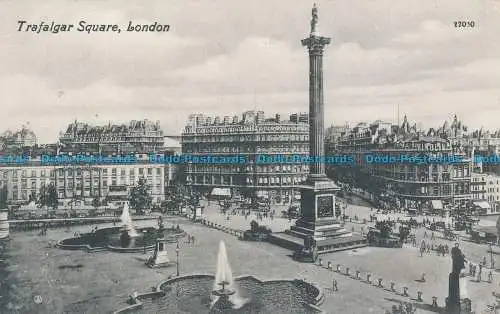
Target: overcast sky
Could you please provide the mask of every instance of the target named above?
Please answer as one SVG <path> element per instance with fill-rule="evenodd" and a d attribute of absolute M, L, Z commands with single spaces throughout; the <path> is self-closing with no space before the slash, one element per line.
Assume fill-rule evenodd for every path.
<path fill-rule="evenodd" d="M 248 109 L 262 109 L 268 114 L 308 111 L 308 55 L 300 40 L 309 34 L 312 2 L 295 0 L 221 0 L 75 1 L 0 1 L 0 130 L 15 129 L 28 122 L 42 142 L 54 142 L 61 131 L 76 118 L 80 121 L 95 123 L 122 122 L 133 119 L 159 120 L 166 134 L 178 134 L 191 113 L 203 112 L 210 115 L 238 115 Z M 397 104 L 402 116 L 405 112 L 410 119 L 422 122 L 424 127 L 435 126 L 455 113 L 470 127 L 500 128 L 500 1 L 488 0 L 338 0 L 319 2 L 319 31 L 333 40 L 325 52 L 325 124 L 381 119 L 397 122 Z M 38 24 L 42 21 L 76 25 L 82 19 L 95 24 L 120 24 L 124 29 L 130 20 L 137 24 L 157 22 L 172 25 L 169 33 L 120 33 L 88 34 L 75 32 L 56 34 L 17 33 L 18 19 Z M 475 28 L 455 28 L 453 22 L 458 20 L 475 21 Z"/>

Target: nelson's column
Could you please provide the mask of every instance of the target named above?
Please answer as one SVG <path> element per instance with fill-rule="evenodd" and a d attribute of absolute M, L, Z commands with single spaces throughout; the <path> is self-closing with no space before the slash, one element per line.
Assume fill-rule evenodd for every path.
<path fill-rule="evenodd" d="M 304 247 L 304 253 L 313 255 L 352 248 L 366 245 L 363 237 L 355 235 L 343 228 L 336 216 L 335 203 L 335 194 L 341 189 L 325 175 L 325 163 L 320 160 L 315 160 L 310 166 L 310 172 L 305 186 L 301 187 L 301 212 L 302 216 L 291 229 L 283 233 L 274 234 L 271 241 L 291 248 L 298 249 Z M 324 157 L 324 106 L 323 83 L 323 53 L 326 46 L 330 43 L 331 39 L 319 35 L 318 29 L 318 9 L 315 3 L 312 10 L 311 31 L 309 37 L 302 40 L 302 45 L 308 48 L 309 56 L 309 113 L 310 129 L 309 133 L 310 157 L 319 159 Z"/>

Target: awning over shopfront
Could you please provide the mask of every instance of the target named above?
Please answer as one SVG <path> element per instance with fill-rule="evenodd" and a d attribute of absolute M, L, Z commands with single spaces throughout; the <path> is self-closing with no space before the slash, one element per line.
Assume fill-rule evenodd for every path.
<path fill-rule="evenodd" d="M 211 191 L 211 196 L 227 197 L 231 197 L 231 192 L 229 188 L 213 188 L 212 193 Z"/>
<path fill-rule="evenodd" d="M 432 208 L 436 210 L 442 210 L 443 208 L 443 204 L 441 200 L 432 200 L 431 203 Z"/>
<path fill-rule="evenodd" d="M 474 202 L 474 205 L 482 209 L 489 209 L 491 208 L 489 203 L 485 201 L 482 201 L 478 202 Z"/>
<path fill-rule="evenodd" d="M 269 191 L 258 190 L 257 192 L 256 190 L 256 196 L 260 198 L 269 198 Z"/>

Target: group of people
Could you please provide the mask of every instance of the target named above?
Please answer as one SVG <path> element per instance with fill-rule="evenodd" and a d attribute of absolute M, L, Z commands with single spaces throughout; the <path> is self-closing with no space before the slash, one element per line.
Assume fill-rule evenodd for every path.
<path fill-rule="evenodd" d="M 449 244 L 440 244 L 438 245 L 426 243 L 425 240 L 422 240 L 420 248 L 420 253 L 422 258 L 424 253 L 431 253 L 432 251 L 436 252 L 438 256 L 440 255 L 444 257 L 450 253 L 450 249 L 448 245 Z M 416 240 L 414 240 L 415 244 Z"/>
<path fill-rule="evenodd" d="M 195 244 L 196 242 L 195 236 L 193 235 L 189 235 L 188 233 L 187 238 L 187 243 L 190 244 Z"/>
<path fill-rule="evenodd" d="M 484 257 L 482 262 L 478 264 L 477 265 L 471 262 L 468 263 L 469 271 L 469 275 L 472 277 L 476 278 L 478 282 L 482 282 L 482 276 L 483 270 L 486 266 L 486 257 Z M 490 270 L 488 274 L 487 280 L 490 284 L 493 280 L 493 274 L 491 270 Z M 494 265 L 492 265 L 492 268 L 494 268 Z"/>
<path fill-rule="evenodd" d="M 245 220 L 248 220 L 248 216 L 249 218 L 252 213 L 252 210 L 248 209 L 234 209 L 229 212 L 228 213 L 226 209 L 221 209 L 221 214 L 226 215 L 226 219 L 230 221 L 230 216 L 233 216 L 240 215 L 245 217 Z M 270 211 L 256 212 L 254 214 L 258 220 L 262 221 L 266 218 L 271 218 L 269 219 L 274 220 L 275 214 L 275 210 Z"/>

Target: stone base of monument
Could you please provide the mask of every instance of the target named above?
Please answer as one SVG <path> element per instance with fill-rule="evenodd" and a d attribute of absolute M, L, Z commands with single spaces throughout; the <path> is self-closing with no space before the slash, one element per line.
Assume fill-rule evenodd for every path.
<path fill-rule="evenodd" d="M 295 251 L 299 251 L 303 248 L 309 249 L 309 245 L 314 246 L 314 254 L 320 254 L 363 247 L 367 246 L 367 239 L 360 235 L 355 235 L 343 227 L 340 221 L 335 218 L 335 195 L 340 189 L 331 180 L 326 179 L 309 182 L 308 185 L 301 188 L 301 206 L 302 218 L 298 220 L 294 226 L 282 233 L 273 233 L 269 236 L 268 241 Z M 315 243 L 306 244 L 306 242 L 311 241 Z"/>
<path fill-rule="evenodd" d="M 166 267 L 172 265 L 168 257 L 167 251 L 165 249 L 165 241 L 166 240 L 162 239 L 157 241 L 157 245 L 156 245 L 154 254 L 150 257 L 146 263 L 147 267 L 153 268 Z"/>
<path fill-rule="evenodd" d="M 472 303 L 470 299 L 469 298 L 461 299 L 460 298 L 460 303 L 459 308 L 460 306 L 459 312 L 458 310 L 454 310 L 453 306 L 449 305 L 448 302 L 448 298 L 446 298 L 445 301 L 447 305 L 446 307 L 447 311 L 448 314 L 471 314 L 472 312 Z"/>
<path fill-rule="evenodd" d="M 367 241 L 364 237 L 356 235 L 350 235 L 342 237 L 335 237 L 316 240 L 317 246 L 317 253 L 322 254 L 339 251 L 355 249 L 356 248 L 367 247 Z M 290 230 L 284 231 L 286 232 L 273 233 L 269 235 L 268 240 L 269 242 L 294 251 L 301 250 L 304 246 L 304 242 L 305 236 L 294 233 Z"/>

